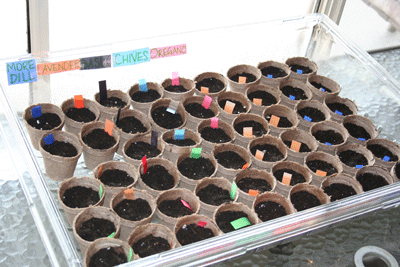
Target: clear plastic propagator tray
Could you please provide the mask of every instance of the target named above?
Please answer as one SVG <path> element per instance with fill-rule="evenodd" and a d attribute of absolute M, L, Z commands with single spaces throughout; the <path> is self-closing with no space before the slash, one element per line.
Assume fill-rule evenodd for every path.
<path fill-rule="evenodd" d="M 338 82 L 342 88 L 340 96 L 352 99 L 358 106 L 360 115 L 367 116 L 379 130 L 379 137 L 399 141 L 400 124 L 397 118 L 400 108 L 400 85 L 377 62 L 347 39 L 342 36 L 337 26 L 324 15 L 312 14 L 305 17 L 164 36 L 74 50 L 9 58 L 0 63 L 1 104 L 5 107 L 6 119 L 1 121 L 5 136 L 32 214 L 53 266 L 82 266 L 83 258 L 57 198 L 58 183 L 46 177 L 40 153 L 31 146 L 29 137 L 22 120 L 22 112 L 31 104 L 49 102 L 59 105 L 65 100 L 77 94 L 92 100 L 98 89 L 98 81 L 107 79 L 107 88 L 126 91 L 140 79 L 160 83 L 175 71 L 182 77 L 193 79 L 197 75 L 208 70 L 226 75 L 230 67 L 240 64 L 256 65 L 260 62 L 271 60 L 283 62 L 290 57 L 301 56 L 310 58 L 318 64 L 318 74 L 328 77 Z M 400 182 L 351 197 L 246 228 L 227 234 L 128 263 L 123 266 L 159 266 L 206 265 L 243 255 L 257 248 L 273 246 L 297 238 L 306 233 L 335 225 L 346 220 L 381 209 L 397 206 L 400 202 Z M 117 59 L 113 53 L 147 48 L 172 46 L 186 44 L 186 54 L 149 60 L 149 62 L 127 66 L 116 66 L 114 62 L 106 68 L 89 67 L 46 75 L 26 76 L 25 80 L 37 78 L 38 81 L 9 85 L 6 63 L 36 59 L 36 64 L 52 62 L 76 61 L 82 58 L 112 55 L 108 58 Z M 81 156 L 75 176 L 92 176 L 92 172 L 86 169 Z M 69 63 L 69 68 L 73 68 L 73 63 Z"/>

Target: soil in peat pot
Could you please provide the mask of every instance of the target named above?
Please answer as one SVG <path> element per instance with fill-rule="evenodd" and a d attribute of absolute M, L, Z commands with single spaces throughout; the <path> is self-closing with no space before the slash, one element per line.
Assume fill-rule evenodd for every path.
<path fill-rule="evenodd" d="M 214 117 L 215 115 L 214 113 L 211 109 L 207 109 L 202 106 L 202 104 L 196 103 L 191 103 L 184 106 L 186 111 L 191 115 L 197 118 L 205 119 Z"/>
<path fill-rule="evenodd" d="M 162 96 L 155 90 L 150 89 L 146 92 L 142 91 L 137 91 L 131 95 L 131 99 L 136 102 L 143 103 L 147 103 L 152 102 L 160 98 Z"/>
<path fill-rule="evenodd" d="M 182 246 L 206 239 L 212 237 L 214 237 L 214 234 L 211 229 L 199 226 L 196 224 L 191 224 L 187 225 L 185 224 L 177 231 L 176 236 L 179 242 Z"/>
<path fill-rule="evenodd" d="M 95 114 L 92 112 L 87 108 L 79 108 L 71 107 L 73 108 L 69 108 L 65 114 L 67 117 L 75 121 L 79 122 L 83 122 L 85 123 L 90 122 L 95 120 L 96 118 Z"/>
<path fill-rule="evenodd" d="M 389 149 L 378 144 L 368 144 L 367 147 L 367 149 L 371 151 L 377 158 L 383 159 L 385 156 L 389 157 L 389 160 L 387 161 L 398 161 L 398 157 L 392 153 Z"/>
<path fill-rule="evenodd" d="M 139 142 L 132 142 L 127 149 L 126 148 L 125 154 L 131 158 L 138 160 L 142 159 L 145 155 L 146 157 L 147 158 L 152 158 L 158 156 L 161 152 L 157 147 L 150 144 L 142 141 L 137 141 Z"/>
<path fill-rule="evenodd" d="M 301 143 L 300 149 L 299 152 L 302 153 L 307 152 L 311 152 L 311 150 L 305 143 Z M 292 141 L 283 141 L 285 145 L 289 148 L 291 147 Z"/>
<path fill-rule="evenodd" d="M 353 137 L 358 139 L 361 138 L 362 138 L 366 140 L 372 139 L 369 133 L 362 127 L 351 123 L 345 123 L 344 126 L 347 130 L 349 134 Z"/>
<path fill-rule="evenodd" d="M 193 158 L 186 158 L 179 163 L 178 165 L 178 169 L 181 174 L 188 178 L 195 180 L 199 180 L 205 177 L 209 177 L 210 176 L 214 173 L 215 169 L 214 165 L 212 163 L 209 159 L 202 157 L 201 157 L 197 159 Z"/>
<path fill-rule="evenodd" d="M 174 114 L 167 111 L 167 107 L 156 107 L 151 113 L 151 115 L 155 123 L 160 126 L 167 129 L 172 129 L 177 128 L 183 124 L 183 120 L 180 114 L 176 113 Z"/>
<path fill-rule="evenodd" d="M 54 141 L 53 143 L 49 145 L 45 144 L 43 147 L 43 149 L 53 155 L 55 155 L 65 157 L 73 157 L 77 155 L 78 153 L 76 148 L 71 144 L 67 142 L 63 141 Z"/>
<path fill-rule="evenodd" d="M 165 86 L 165 90 L 170 92 L 177 93 L 183 93 L 188 91 L 184 86 L 180 85 L 170 85 L 166 87 Z"/>
<path fill-rule="evenodd" d="M 261 99 L 262 99 L 262 106 L 269 106 L 277 103 L 277 99 L 271 94 L 267 92 L 263 91 L 259 90 L 261 91 L 254 91 L 248 94 L 248 97 L 252 103 L 254 98 Z"/>
<path fill-rule="evenodd" d="M 203 139 L 212 143 L 226 143 L 231 141 L 232 139 L 220 128 L 212 129 L 214 128 L 208 127 L 204 127 L 200 132 L 200 134 Z"/>
<path fill-rule="evenodd" d="M 164 214 L 168 216 L 176 218 L 181 217 L 186 215 L 190 215 L 194 213 L 193 210 L 185 206 L 182 202 L 182 198 L 178 197 L 180 198 L 178 198 L 174 200 L 165 200 L 161 202 L 158 206 L 158 209 Z"/>
<path fill-rule="evenodd" d="M 356 165 L 361 165 L 365 166 L 368 165 L 368 161 L 366 157 L 364 155 L 351 150 L 346 150 L 339 153 L 338 154 L 340 160 L 345 164 L 350 167 L 356 167 Z"/>
<path fill-rule="evenodd" d="M 103 171 L 98 178 L 102 183 L 108 186 L 113 187 L 125 187 L 130 185 L 135 182 L 133 177 L 132 177 L 125 171 L 117 169 L 109 169 L 104 171 Z"/>
<path fill-rule="evenodd" d="M 288 75 L 285 71 L 277 67 L 272 66 L 268 66 L 261 69 L 262 75 L 266 77 L 268 77 L 268 75 L 272 75 L 272 78 L 279 78 L 284 77 Z"/>
<path fill-rule="evenodd" d="M 235 104 L 234 108 L 232 112 L 232 114 L 237 114 L 246 113 L 246 106 L 243 106 L 241 102 L 230 99 L 224 99 L 218 102 L 219 106 L 223 109 L 225 108 L 225 105 L 227 101 L 231 102 Z"/>
<path fill-rule="evenodd" d="M 233 75 L 234 76 L 229 77 L 231 80 L 238 83 L 239 81 L 239 77 L 246 77 L 246 83 L 250 83 L 256 81 L 256 79 L 257 79 L 255 75 L 249 73 L 243 72 L 242 73 Z"/>
<path fill-rule="evenodd" d="M 166 140 L 167 143 L 181 147 L 193 146 L 197 144 L 196 143 L 194 140 L 190 139 L 178 139 L 170 138 Z"/>
<path fill-rule="evenodd" d="M 271 191 L 271 186 L 268 182 L 268 181 L 264 179 L 260 179 L 248 177 L 245 177 L 241 179 L 240 180 L 237 184 L 238 187 L 243 191 L 247 193 L 250 189 L 255 190 L 257 190 L 260 195 L 261 193 Z"/>
<path fill-rule="evenodd" d="M 329 143 L 332 145 L 336 145 L 340 144 L 344 142 L 344 140 L 341 134 L 336 132 L 332 130 L 328 130 L 322 131 L 324 130 L 319 130 L 312 134 L 320 143 Z"/>
<path fill-rule="evenodd" d="M 147 171 L 145 174 L 141 174 L 141 177 L 144 183 L 153 189 L 158 190 L 167 190 L 173 188 L 175 182 L 174 177 L 170 174 L 166 168 L 160 165 L 153 165 L 147 169 Z"/>
<path fill-rule="evenodd" d="M 313 81 L 312 83 L 311 81 L 311 85 L 316 88 L 320 90 L 322 87 L 325 91 L 324 92 L 328 93 L 332 93 L 332 90 L 321 84 Z"/>
<path fill-rule="evenodd" d="M 291 169 L 283 168 L 285 169 L 280 169 L 273 172 L 274 177 L 279 181 L 282 182 L 284 172 L 292 175 L 290 183 L 290 186 L 293 186 L 300 183 L 305 183 L 306 181 L 305 177 L 301 174 Z"/>
<path fill-rule="evenodd" d="M 231 151 L 223 151 L 214 156 L 216 157 L 215 158 L 219 164 L 220 164 L 226 168 L 236 169 L 240 169 L 247 163 L 240 155 L 235 152 Z"/>
<path fill-rule="evenodd" d="M 342 116 L 352 115 L 353 113 L 350 108 L 346 105 L 342 103 L 339 103 L 335 102 L 333 103 L 328 103 L 326 104 L 331 111 L 333 112 L 338 111 L 342 113 L 343 114 Z"/>
<path fill-rule="evenodd" d="M 257 214 L 260 220 L 264 222 L 267 221 L 287 215 L 285 208 L 280 204 L 273 201 L 265 201 L 258 203 L 255 207 L 255 211 Z"/>
<path fill-rule="evenodd" d="M 300 89 L 301 88 L 293 87 L 288 85 L 286 86 L 285 86 L 280 89 L 284 95 L 288 97 L 293 96 L 296 98 L 293 100 L 304 100 L 308 99 L 308 98 L 305 93 L 304 90 Z"/>
<path fill-rule="evenodd" d="M 135 242 L 132 246 L 134 253 L 138 255 L 142 258 L 169 250 L 171 247 L 168 241 L 165 239 L 161 237 L 156 237 L 151 234 L 150 234 L 142 238 Z"/>
<path fill-rule="evenodd" d="M 326 176 L 329 176 L 338 172 L 336 168 L 331 164 L 327 162 L 320 160 L 312 160 L 305 163 L 309 167 L 309 169 L 315 173 L 316 173 L 317 170 L 323 171 L 327 173 Z"/>
<path fill-rule="evenodd" d="M 213 77 L 209 78 L 205 78 L 199 82 L 196 83 L 196 90 L 197 88 L 200 92 L 201 91 L 201 87 L 205 87 L 209 88 L 209 93 L 216 93 L 221 91 L 224 87 L 224 83 L 221 81 Z"/>
<path fill-rule="evenodd" d="M 201 201 L 207 204 L 211 205 L 218 206 L 224 203 L 228 203 L 232 201 L 229 191 L 221 188 L 213 184 L 210 184 L 205 187 L 199 190 L 196 195 L 198 196 Z"/>
<path fill-rule="evenodd" d="M 141 121 L 136 118 L 132 116 L 128 116 L 130 117 L 125 117 L 121 119 L 119 119 L 117 123 L 116 122 L 117 127 L 121 129 L 123 132 L 133 134 L 139 133 L 143 133 L 147 131 L 147 129 Z"/>
<path fill-rule="evenodd" d="M 295 207 L 297 211 L 300 211 L 308 209 L 317 206 L 321 205 L 321 203 L 318 198 L 314 195 L 308 192 L 304 191 L 300 191 L 292 194 L 291 194 L 290 198 L 293 205 Z"/>
<path fill-rule="evenodd" d="M 93 254 L 91 258 L 89 263 L 89 267 L 110 267 L 119 265 L 127 262 L 127 257 L 122 246 L 118 246 L 120 247 L 109 247 L 100 249 L 100 250 Z"/>
<path fill-rule="evenodd" d="M 298 109 L 298 113 L 303 119 L 306 115 L 307 116 L 312 119 L 311 122 L 317 122 L 324 121 L 326 118 L 322 111 L 319 110 L 315 108 L 310 107 L 306 107 L 299 110 Z"/>
<path fill-rule="evenodd" d="M 312 72 L 312 70 L 308 67 L 297 64 L 292 64 L 294 65 L 289 65 L 289 66 L 292 71 L 297 73 L 297 70 L 302 70 L 303 75 L 304 74 L 308 74 Z"/>
<path fill-rule="evenodd" d="M 83 142 L 90 147 L 94 149 L 106 149 L 110 148 L 116 144 L 116 140 L 106 132 L 102 129 L 95 129 L 83 137 L 82 138 Z"/>
<path fill-rule="evenodd" d="M 115 224 L 110 221 L 105 219 L 97 218 L 92 218 L 88 220 L 83 222 L 81 226 L 77 231 L 78 235 L 83 239 L 87 241 L 93 241 L 99 238 L 106 237 L 107 237 L 116 231 Z"/>
<path fill-rule="evenodd" d="M 225 211 L 223 212 L 219 212 L 216 216 L 216 222 L 218 226 L 222 232 L 227 233 L 235 230 L 233 226 L 232 227 L 231 222 L 244 217 L 249 218 L 247 214 L 241 211 Z M 248 226 L 242 227 L 244 228 L 250 226 L 249 224 Z"/>
<path fill-rule="evenodd" d="M 100 104 L 106 107 L 110 107 L 121 108 L 125 107 L 128 104 L 119 98 L 112 96 L 113 97 L 108 97 L 108 98 L 100 102 Z"/>
<path fill-rule="evenodd" d="M 278 123 L 278 128 L 288 128 L 293 126 L 292 122 L 289 121 L 287 117 L 280 117 L 280 119 Z M 273 114 L 269 115 L 266 115 L 265 118 L 269 123 L 270 121 L 271 117 Z"/>
<path fill-rule="evenodd" d="M 334 183 L 328 186 L 323 189 L 326 194 L 331 197 L 330 198 L 331 202 L 348 197 L 356 194 L 355 190 L 350 186 L 343 184 L 338 183 Z"/>
<path fill-rule="evenodd" d="M 133 200 L 129 199 L 125 199 L 120 202 L 113 208 L 116 213 L 122 218 L 132 221 L 139 221 L 150 216 L 152 212 L 151 208 L 149 204 L 146 200 L 139 198 Z"/>
<path fill-rule="evenodd" d="M 257 145 L 253 146 L 250 150 L 253 155 L 256 155 L 256 151 L 259 150 L 263 152 L 264 152 L 263 161 L 273 162 L 282 160 L 284 157 L 284 156 L 280 150 L 275 146 L 270 144 L 264 144 L 260 145 Z"/>
<path fill-rule="evenodd" d="M 63 195 L 62 198 L 63 203 L 67 206 L 71 208 L 83 208 L 92 205 L 94 206 L 100 199 L 99 194 L 99 192 L 94 190 L 91 188 L 89 188 L 81 186 L 75 186 L 65 190 Z"/>
<path fill-rule="evenodd" d="M 31 118 L 27 120 L 28 124 L 35 128 L 39 130 L 49 130 L 53 129 L 61 124 L 61 120 L 59 116 L 57 114 L 51 113 L 41 113 L 43 114 L 39 117 L 35 118 Z"/>
<path fill-rule="evenodd" d="M 240 134 L 243 135 L 243 128 L 246 127 L 252 127 L 253 133 L 254 136 L 259 137 L 260 137 L 268 132 L 267 131 L 261 123 L 254 121 L 244 121 L 234 125 L 234 129 Z"/>
<path fill-rule="evenodd" d="M 369 173 L 365 173 L 356 177 L 357 181 L 359 181 L 363 188 L 364 192 L 381 187 L 389 184 L 388 183 L 382 176 L 381 176 Z"/>

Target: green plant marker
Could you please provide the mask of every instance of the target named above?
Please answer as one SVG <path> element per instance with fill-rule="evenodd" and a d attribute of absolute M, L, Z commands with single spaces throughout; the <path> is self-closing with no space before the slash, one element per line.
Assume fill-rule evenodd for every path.
<path fill-rule="evenodd" d="M 241 217 L 243 218 L 240 218 L 234 221 L 230 222 L 234 229 L 236 230 L 244 227 L 247 226 L 251 225 L 250 221 L 245 217 Z"/>
<path fill-rule="evenodd" d="M 237 189 L 237 186 L 235 182 L 233 182 L 232 185 L 230 193 L 230 196 L 233 200 L 235 197 Z"/>
<path fill-rule="evenodd" d="M 131 247 L 130 246 L 129 253 L 127 259 L 128 262 L 130 262 L 132 258 L 133 254 L 133 251 Z"/>
<path fill-rule="evenodd" d="M 115 232 L 111 233 L 108 237 L 109 238 L 113 238 L 115 236 Z"/>
<path fill-rule="evenodd" d="M 103 188 L 101 184 L 99 190 L 99 194 L 100 200 L 102 198 L 103 194 Z"/>
<path fill-rule="evenodd" d="M 191 154 L 191 158 L 193 158 L 197 159 L 201 156 L 202 148 L 192 148 Z"/>

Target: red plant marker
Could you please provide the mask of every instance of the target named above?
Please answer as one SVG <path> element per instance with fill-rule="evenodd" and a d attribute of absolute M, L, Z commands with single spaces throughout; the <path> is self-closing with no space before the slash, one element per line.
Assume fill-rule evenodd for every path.
<path fill-rule="evenodd" d="M 142 159 L 143 169 L 143 173 L 144 175 L 147 171 L 147 159 L 145 155 Z"/>
<path fill-rule="evenodd" d="M 182 204 L 186 207 L 192 210 L 191 205 L 190 207 L 189 202 L 188 204 L 185 200 L 181 199 Z"/>
<path fill-rule="evenodd" d="M 75 108 L 80 109 L 80 108 L 84 108 L 84 104 L 83 97 L 82 95 L 75 95 L 74 98 Z"/>
<path fill-rule="evenodd" d="M 200 220 L 197 224 L 197 226 L 202 227 L 204 228 L 207 224 L 207 222 L 201 221 Z"/>

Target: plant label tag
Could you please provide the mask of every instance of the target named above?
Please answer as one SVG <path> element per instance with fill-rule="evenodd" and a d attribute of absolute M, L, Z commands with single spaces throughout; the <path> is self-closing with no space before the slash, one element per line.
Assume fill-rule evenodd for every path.
<path fill-rule="evenodd" d="M 230 195 L 231 199 L 235 199 L 237 188 L 237 186 L 235 182 L 233 180 L 232 186 L 230 191 Z"/>
<path fill-rule="evenodd" d="M 265 153 L 257 149 L 256 152 L 255 157 L 260 160 L 262 161 Z"/>
<path fill-rule="evenodd" d="M 248 193 L 249 195 L 253 196 L 257 196 L 258 194 L 258 190 L 256 190 L 250 189 Z"/>
<path fill-rule="evenodd" d="M 147 83 L 145 79 L 139 79 L 139 88 L 141 92 L 148 92 L 148 90 Z"/>
<path fill-rule="evenodd" d="M 296 99 L 295 96 L 291 95 L 289 95 L 289 99 L 291 100 L 295 100 Z"/>
<path fill-rule="evenodd" d="M 99 81 L 99 101 L 101 105 L 107 98 L 107 89 L 106 80 L 102 80 L 104 81 Z"/>
<path fill-rule="evenodd" d="M 319 170 L 317 170 L 316 173 L 319 177 L 320 176 L 325 177 L 327 174 L 327 172 Z"/>
<path fill-rule="evenodd" d="M 294 140 L 292 140 L 290 149 L 295 150 L 293 151 L 299 152 L 300 148 L 302 143 Z"/>
<path fill-rule="evenodd" d="M 54 138 L 53 134 L 48 134 L 50 135 L 45 136 L 43 139 L 46 145 L 50 145 L 55 141 Z"/>
<path fill-rule="evenodd" d="M 211 97 L 206 95 L 204 98 L 202 105 L 205 109 L 209 109 L 210 105 L 211 105 L 212 99 Z"/>
<path fill-rule="evenodd" d="M 362 141 L 366 141 L 366 139 L 364 138 L 358 138 L 358 140 Z"/>
<path fill-rule="evenodd" d="M 269 74 L 268 73 L 267 78 L 272 79 L 274 78 L 272 74 Z"/>
<path fill-rule="evenodd" d="M 200 220 L 197 224 L 197 226 L 204 228 L 207 224 L 207 222 L 201 221 Z"/>
<path fill-rule="evenodd" d="M 248 168 L 249 167 L 249 163 L 245 163 L 247 164 L 243 165 L 242 170 L 243 168 L 243 170 Z"/>
<path fill-rule="evenodd" d="M 274 115 L 272 115 L 270 121 L 268 122 L 274 126 L 274 127 L 278 127 L 279 121 L 280 121 L 280 117 L 278 117 Z"/>
<path fill-rule="evenodd" d="M 235 106 L 235 103 L 234 103 L 230 101 L 226 101 L 225 108 L 224 106 L 224 111 L 230 114 L 232 114 Z"/>
<path fill-rule="evenodd" d="M 115 236 L 116 232 L 111 233 L 108 237 L 109 238 L 113 238 Z"/>
<path fill-rule="evenodd" d="M 100 165 L 100 166 L 97 173 L 97 178 L 100 178 L 101 177 L 103 165 Z"/>
<path fill-rule="evenodd" d="M 121 112 L 121 108 L 119 108 L 117 114 L 115 121 L 115 124 L 118 124 L 120 117 Z"/>
<path fill-rule="evenodd" d="M 111 137 L 113 132 L 114 123 L 107 119 L 106 118 L 105 127 L 105 132 L 107 132 Z"/>
<path fill-rule="evenodd" d="M 282 183 L 286 185 L 290 185 L 291 180 L 292 178 L 292 174 L 284 172 L 283 175 L 282 179 Z"/>
<path fill-rule="evenodd" d="M 243 130 L 243 135 L 248 138 L 253 138 L 253 128 L 251 127 L 244 127 Z"/>
<path fill-rule="evenodd" d="M 332 144 L 328 142 L 325 142 L 325 145 L 331 146 Z"/>
<path fill-rule="evenodd" d="M 355 167 L 356 169 L 360 169 L 364 166 L 362 165 L 356 165 Z"/>
<path fill-rule="evenodd" d="M 239 75 L 238 83 L 241 84 L 245 84 L 247 79 L 246 77 L 240 76 Z"/>
<path fill-rule="evenodd" d="M 178 72 L 172 72 L 172 85 L 175 86 L 179 86 L 179 77 Z"/>
<path fill-rule="evenodd" d="M 172 100 L 169 105 L 166 111 L 173 114 L 177 114 L 176 113 L 177 108 L 178 110 L 179 102 Z"/>
<path fill-rule="evenodd" d="M 102 198 L 104 190 L 102 185 L 100 185 L 98 195 L 99 193 L 100 200 Z"/>
<path fill-rule="evenodd" d="M 11 62 L 6 63 L 8 85 L 12 85 L 25 83 L 29 83 L 37 81 L 37 67 L 35 59 L 30 59 L 30 60 Z"/>
<path fill-rule="evenodd" d="M 388 156 L 384 156 L 383 159 L 383 161 L 387 161 L 386 162 L 390 161 L 390 157 Z"/>
<path fill-rule="evenodd" d="M 259 106 L 262 106 L 262 99 L 257 98 L 253 98 L 253 103 Z"/>
<path fill-rule="evenodd" d="M 212 119 L 211 117 L 211 128 L 213 129 L 217 129 L 218 127 L 219 119 L 217 117 L 213 117 Z"/>
<path fill-rule="evenodd" d="M 209 94 L 209 88 L 207 87 L 201 87 L 201 92 L 204 94 Z"/>
<path fill-rule="evenodd" d="M 181 201 L 183 205 L 191 210 L 192 210 L 191 205 L 190 207 L 189 203 L 182 199 L 181 200 Z"/>
<path fill-rule="evenodd" d="M 158 132 L 152 130 L 151 133 L 151 144 L 153 147 L 157 147 L 158 141 Z"/>
<path fill-rule="evenodd" d="M 183 140 L 184 138 L 185 133 L 185 129 L 178 129 L 176 130 L 175 131 L 175 137 L 174 135 L 175 140 Z"/>
<path fill-rule="evenodd" d="M 128 189 L 124 190 L 125 199 L 132 200 L 134 200 L 134 193 L 132 188 L 130 189 Z"/>
<path fill-rule="evenodd" d="M 241 217 L 243 218 L 240 218 L 234 221 L 230 222 L 233 227 L 235 230 L 251 225 L 250 221 L 245 217 Z"/>
<path fill-rule="evenodd" d="M 295 71 L 299 74 L 303 74 L 303 70 L 299 69 L 298 69 Z"/>
<path fill-rule="evenodd" d="M 337 110 L 335 110 L 335 113 L 341 116 L 343 116 L 343 113 Z"/>
<path fill-rule="evenodd" d="M 200 148 L 192 148 L 191 154 L 191 158 L 197 159 L 200 158 L 202 150 L 201 146 Z"/>
<path fill-rule="evenodd" d="M 307 116 L 304 116 L 304 120 L 308 121 L 309 122 L 313 121 L 311 120 L 313 119 Z"/>
<path fill-rule="evenodd" d="M 129 253 L 127 259 L 128 263 L 129 262 L 132 260 L 133 254 L 133 250 L 130 246 L 129 251 Z"/>
<path fill-rule="evenodd" d="M 323 92 L 327 91 L 322 87 L 319 89 Z"/>
<path fill-rule="evenodd" d="M 143 170 L 143 174 L 145 174 L 147 171 L 147 159 L 145 155 L 142 159 Z"/>
<path fill-rule="evenodd" d="M 32 116 L 33 118 L 37 118 L 43 115 L 42 114 L 41 106 L 35 106 L 37 107 L 33 107 L 31 110 Z"/>
<path fill-rule="evenodd" d="M 76 95 L 75 94 L 74 99 L 75 108 L 79 109 L 84 108 L 84 103 L 83 96 L 81 95 Z"/>

